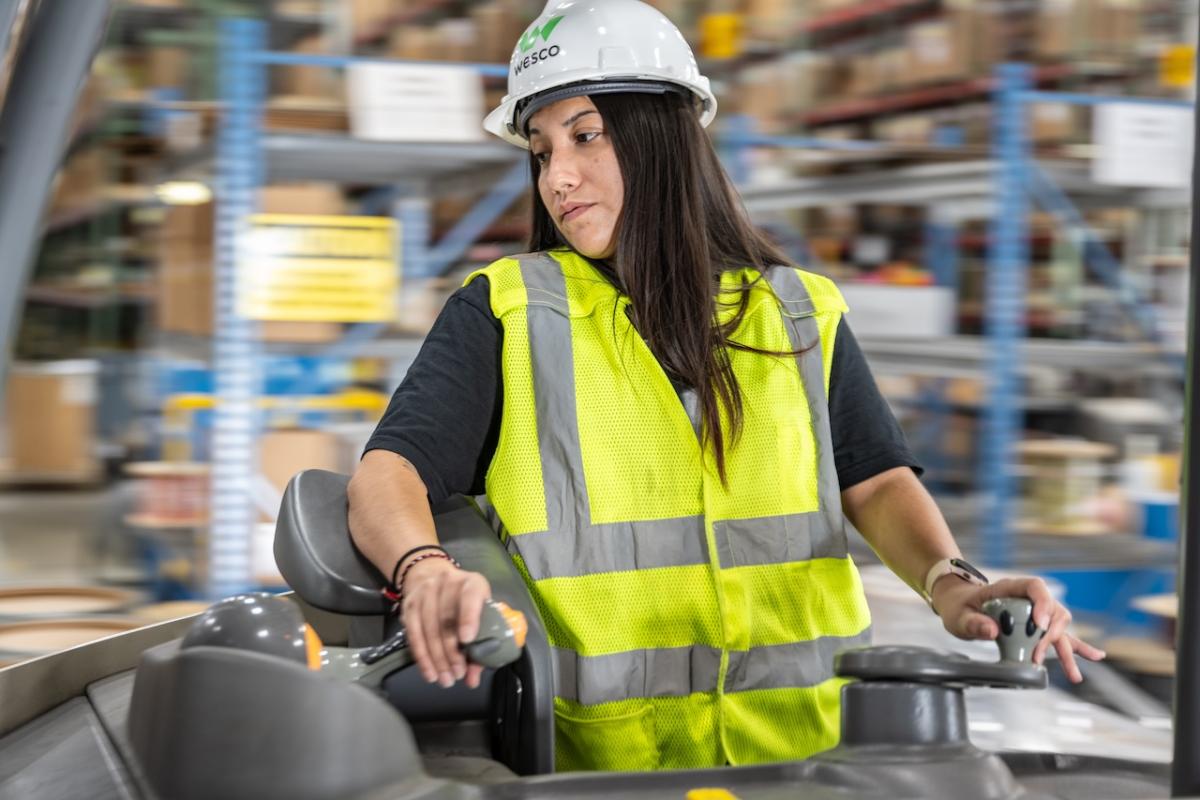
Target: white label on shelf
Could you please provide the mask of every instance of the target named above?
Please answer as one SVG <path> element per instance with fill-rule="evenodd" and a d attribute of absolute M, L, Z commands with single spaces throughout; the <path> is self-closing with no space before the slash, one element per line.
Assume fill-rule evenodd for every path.
<path fill-rule="evenodd" d="M 1158 188 L 1186 188 L 1190 185 L 1193 151 L 1192 111 L 1184 107 L 1157 106 L 1140 103 L 1106 103 L 1096 107 L 1093 124 L 1093 136 L 1096 147 L 1096 155 L 1092 165 L 1092 177 L 1097 183 L 1120 186 Z"/>
<path fill-rule="evenodd" d="M 96 399 L 95 377 L 88 375 L 74 375 L 61 378 L 60 399 L 63 405 L 72 406 L 88 406 L 95 405 Z"/>
<path fill-rule="evenodd" d="M 381 141 L 477 141 L 485 137 L 482 127 L 484 101 L 481 76 L 472 68 L 454 65 L 364 63 L 350 66 L 346 71 L 351 133 L 358 138 Z"/>
<path fill-rule="evenodd" d="M 890 257 L 890 240 L 886 237 L 875 235 L 860 235 L 853 240 L 853 259 L 856 263 L 870 265 L 884 264 Z"/>

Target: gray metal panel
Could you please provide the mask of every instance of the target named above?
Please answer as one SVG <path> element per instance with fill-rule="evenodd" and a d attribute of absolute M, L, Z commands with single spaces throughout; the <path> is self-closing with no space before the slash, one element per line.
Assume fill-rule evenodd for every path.
<path fill-rule="evenodd" d="M 0 670 L 0 735 L 10 732 L 24 723 L 72 698 L 82 695 L 89 684 L 101 679 L 135 667 L 146 649 L 181 636 L 198 614 L 142 628 L 25 662 Z"/>
<path fill-rule="evenodd" d="M 111 0 L 43 0 L 30 24 L 29 36 L 18 57 L 4 107 L 0 111 L 0 142 L 5 143 L 0 155 L 0 253 L 5 254 L 0 266 L 0 354 L 11 350 L 9 338 L 15 330 L 43 213 L 50 195 L 50 184 L 66 145 L 78 95 L 88 75 L 93 58 L 102 41 L 111 9 Z"/>
<path fill-rule="evenodd" d="M 82 698 L 75 698 L 0 740 L 0 797 L 33 800 L 123 800 L 137 797 L 121 764 L 90 705 Z"/>
<path fill-rule="evenodd" d="M 375 142 L 356 139 L 346 136 L 313 134 L 307 135 L 270 134 L 263 137 L 263 147 L 267 157 L 267 176 L 273 180 L 303 179 L 379 185 L 473 173 L 484 168 L 511 165 L 524 156 L 524 152 L 498 141 L 474 143 Z"/>
<path fill-rule="evenodd" d="M 262 654 L 222 647 L 198 646 L 172 653 L 166 650 L 147 653 L 138 668 L 128 715 L 129 740 L 139 768 L 160 796 L 179 800 L 221 798 L 312 800 L 352 797 L 399 780 L 413 781 L 414 789 L 425 778 L 409 726 L 375 693 L 289 661 Z"/>

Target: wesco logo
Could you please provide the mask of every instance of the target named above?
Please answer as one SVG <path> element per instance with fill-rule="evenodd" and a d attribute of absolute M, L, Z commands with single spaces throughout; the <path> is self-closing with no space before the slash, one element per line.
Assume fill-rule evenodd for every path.
<path fill-rule="evenodd" d="M 513 67 L 514 75 L 520 75 L 522 71 L 540 62 L 559 55 L 561 48 L 557 45 L 554 45 L 528 54 L 520 61 L 515 63 Z"/>

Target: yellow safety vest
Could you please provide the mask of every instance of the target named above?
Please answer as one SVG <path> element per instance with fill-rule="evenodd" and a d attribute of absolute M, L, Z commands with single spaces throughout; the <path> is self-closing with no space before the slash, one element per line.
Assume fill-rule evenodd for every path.
<path fill-rule="evenodd" d="M 745 416 L 741 437 L 726 453 L 728 487 L 721 484 L 710 449 L 702 454 L 696 430 L 668 377 L 624 313 L 630 301 L 586 260 L 567 249 L 503 259 L 474 274 L 489 277 L 491 309 L 503 326 L 503 412 L 497 449 L 485 479 L 488 498 L 503 525 L 501 534 L 543 617 L 555 659 L 556 769 L 645 770 L 801 759 L 838 743 L 841 680 L 833 677 L 833 654 L 868 642 L 870 619 L 858 572 L 849 557 L 831 442 L 826 397 L 836 329 L 846 305 L 832 281 L 792 268 L 774 267 L 752 288 L 749 308 L 733 339 L 771 352 L 807 349 L 803 355 L 778 357 L 730 350 L 730 358 L 741 389 Z M 741 280 L 759 277 L 752 269 L 726 273 L 719 314 L 732 314 Z"/>

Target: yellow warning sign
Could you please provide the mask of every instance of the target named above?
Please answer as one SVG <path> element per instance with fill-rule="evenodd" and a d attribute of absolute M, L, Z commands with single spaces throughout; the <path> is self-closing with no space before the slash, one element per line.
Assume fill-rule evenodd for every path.
<path fill-rule="evenodd" d="M 377 217 L 264 214 L 251 216 L 247 242 L 239 266 L 239 314 L 251 319 L 275 321 L 383 322 L 395 319 L 398 284 L 398 228 L 394 219 Z"/>
<path fill-rule="evenodd" d="M 1190 87 L 1195 82 L 1196 49 L 1193 45 L 1181 44 L 1167 47 L 1160 56 L 1160 81 L 1164 86 L 1180 88 Z"/>

